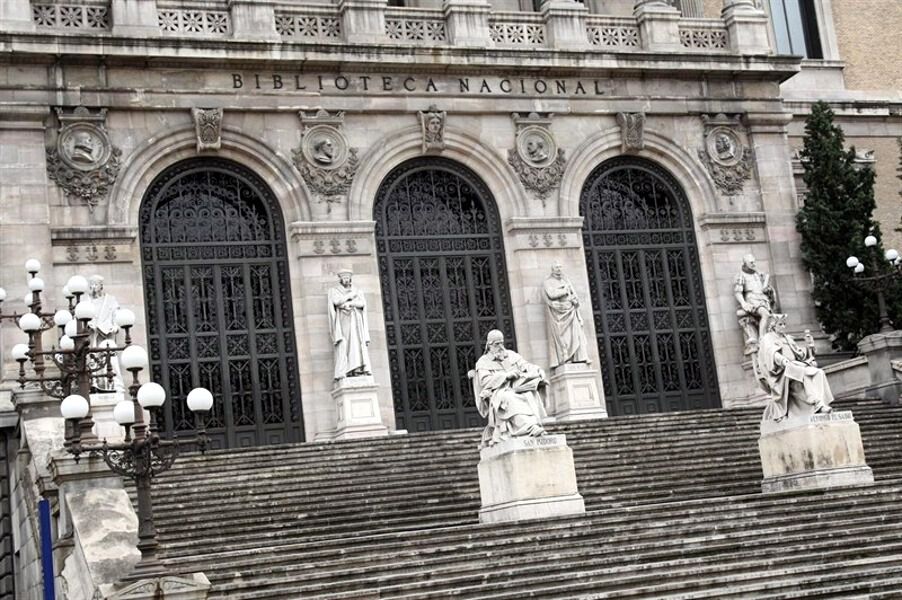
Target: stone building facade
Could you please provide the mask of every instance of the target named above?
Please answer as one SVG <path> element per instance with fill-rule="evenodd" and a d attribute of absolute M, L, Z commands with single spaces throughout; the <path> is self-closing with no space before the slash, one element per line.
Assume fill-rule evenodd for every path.
<path fill-rule="evenodd" d="M 841 86 L 841 49 L 858 47 L 825 24 L 822 61 L 779 55 L 768 6 L 748 0 L 552 2 L 537 8 L 472 0 L 398 7 L 375 0 L 304 4 L 242 2 L 193 4 L 121 0 L 64 4 L 2 0 L 0 74 L 0 280 L 10 292 L 5 308 L 21 310 L 24 259 L 37 257 L 49 290 L 59 290 L 72 274 L 102 274 L 108 291 L 137 313 L 136 341 L 149 346 L 155 375 L 174 396 L 168 427 L 186 426 L 180 399 L 195 384 L 218 393 L 220 444 L 237 445 L 333 437 L 338 426 L 325 295 L 341 268 L 353 269 L 355 284 L 366 292 L 379 420 L 389 429 L 429 429 L 475 425 L 466 375 L 488 327 L 501 327 L 522 354 L 549 365 L 541 286 L 551 263 L 559 260 L 583 299 L 594 385 L 608 400 L 594 400 L 596 415 L 740 404 L 753 401 L 756 393 L 746 370 L 731 283 L 743 255 L 752 252 L 773 279 L 783 310 L 794 316 L 796 329 L 817 329 L 793 220 L 798 204 L 792 158 L 811 93 L 828 80 L 848 115 L 849 139 L 875 151 L 882 218 L 895 221 L 890 167 L 893 136 L 899 135 L 898 101 L 871 88 L 885 74 L 852 76 L 870 90 L 863 96 Z M 10 347 L 21 333 L 4 324 L 3 347 Z M 835 24 L 850 19 L 833 1 Z M 231 232 L 224 223 L 236 217 L 245 224 Z"/>

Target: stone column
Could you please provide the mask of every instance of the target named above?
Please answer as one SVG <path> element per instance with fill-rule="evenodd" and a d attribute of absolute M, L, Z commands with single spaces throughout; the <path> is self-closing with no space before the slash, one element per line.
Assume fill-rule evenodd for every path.
<path fill-rule="evenodd" d="M 32 18 L 31 3 L 27 0 L 0 0 L 0 31 L 5 32 L 29 32 L 35 30 L 35 25 Z"/>
<path fill-rule="evenodd" d="M 683 17 L 694 18 L 704 18 L 704 0 L 680 0 L 680 8 Z"/>
<path fill-rule="evenodd" d="M 673 52 L 682 50 L 679 35 L 679 26 L 680 12 L 663 0 L 636 0 L 634 7 L 634 15 L 638 22 L 643 49 L 658 52 Z"/>
<path fill-rule="evenodd" d="M 727 28 L 730 46 L 733 51 L 742 54 L 770 54 L 771 50 L 768 35 L 768 16 L 763 10 L 756 8 L 754 0 L 724 0 L 722 15 Z"/>
<path fill-rule="evenodd" d="M 586 29 L 586 17 L 589 10 L 582 4 L 573 0 L 551 0 L 542 4 L 542 14 L 546 22 L 548 41 L 552 48 L 564 49 L 583 50 L 589 47 Z"/>
<path fill-rule="evenodd" d="M 464 47 L 474 47 L 483 48 L 491 46 L 488 17 L 491 9 L 489 3 L 485 0 L 444 0 L 443 9 L 446 21 L 450 43 L 455 46 Z"/>
<path fill-rule="evenodd" d="M 112 26 L 112 34 L 131 37 L 156 37 L 160 36 L 157 5 L 155 0 L 111 0 Z"/>
<path fill-rule="evenodd" d="M 376 43 L 386 41 L 385 24 L 385 11 L 387 4 L 387 0 L 340 0 L 338 8 L 342 21 L 343 32 L 345 41 L 349 43 Z"/>
<path fill-rule="evenodd" d="M 280 41 L 281 37 L 275 29 L 275 17 L 274 4 L 264 0 L 230 0 L 229 5 L 233 31 L 232 38 L 242 40 L 253 40 Z"/>

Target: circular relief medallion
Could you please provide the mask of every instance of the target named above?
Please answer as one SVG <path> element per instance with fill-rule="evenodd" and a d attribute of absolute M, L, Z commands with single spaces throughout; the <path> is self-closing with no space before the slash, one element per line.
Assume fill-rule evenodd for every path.
<path fill-rule="evenodd" d="M 312 127 L 305 133 L 302 147 L 303 155 L 309 163 L 323 169 L 335 169 L 340 167 L 346 162 L 348 153 L 348 146 L 343 134 L 331 125 L 317 125 Z"/>
<path fill-rule="evenodd" d="M 64 163 L 71 168 L 83 171 L 91 171 L 104 165 L 108 160 L 112 150 L 110 141 L 105 131 L 96 125 L 89 123 L 76 123 L 66 127 L 59 135 L 57 142 L 57 152 Z"/>
<path fill-rule="evenodd" d="M 520 156 L 526 163 L 534 167 L 545 167 L 551 164 L 555 159 L 557 152 L 556 144 L 548 131 L 538 126 L 528 126 L 519 133 L 517 140 L 517 149 Z"/>
<path fill-rule="evenodd" d="M 709 132 L 706 145 L 709 156 L 717 163 L 724 166 L 733 166 L 741 160 L 743 152 L 742 144 L 737 134 L 727 127 L 716 127 Z"/>

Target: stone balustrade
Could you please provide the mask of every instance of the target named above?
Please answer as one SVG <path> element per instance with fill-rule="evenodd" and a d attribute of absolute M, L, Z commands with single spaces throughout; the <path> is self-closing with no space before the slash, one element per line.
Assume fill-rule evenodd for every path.
<path fill-rule="evenodd" d="M 45 0 L 32 0 L 29 6 L 32 31 L 61 33 L 86 32 L 102 35 L 149 36 L 346 44 L 367 43 L 402 45 L 525 49 L 534 48 L 620 52 L 659 52 L 759 54 L 771 52 L 760 32 L 765 15 L 744 5 L 726 5 L 722 19 L 685 18 L 667 4 L 637 3 L 633 17 L 590 15 L 582 5 L 571 0 L 554 0 L 544 3 L 542 12 L 493 12 L 487 0 L 446 0 L 443 9 L 387 7 L 387 0 L 342 0 L 337 4 L 307 4 L 278 0 L 74 0 L 62 3 Z M 23 31 L 23 18 L 3 17 L 22 10 L 23 0 L 0 0 L 6 9 L 0 12 L 0 31 Z"/>

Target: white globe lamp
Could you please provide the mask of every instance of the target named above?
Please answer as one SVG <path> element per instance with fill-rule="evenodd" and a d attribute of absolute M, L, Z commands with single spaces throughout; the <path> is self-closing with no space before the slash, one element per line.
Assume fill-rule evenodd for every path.
<path fill-rule="evenodd" d="M 25 344 L 20 343 L 13 346 L 10 352 L 12 358 L 16 361 L 23 361 L 27 360 L 28 346 Z"/>
<path fill-rule="evenodd" d="M 64 351 L 70 351 L 75 349 L 75 343 L 73 339 L 67 335 L 64 335 L 60 338 L 59 343 L 60 349 Z"/>
<path fill-rule="evenodd" d="M 148 356 L 146 350 L 140 346 L 132 345 L 122 351 L 119 358 L 121 367 L 127 370 L 140 370 L 146 368 L 148 364 Z"/>
<path fill-rule="evenodd" d="M 113 414 L 114 418 L 118 424 L 124 426 L 135 424 L 135 409 L 133 401 L 127 400 L 123 400 L 114 405 Z"/>
<path fill-rule="evenodd" d="M 859 263 L 859 258 L 858 260 L 856 256 L 851 256 L 847 258 L 846 263 L 847 267 L 852 268 L 856 268 Z"/>
<path fill-rule="evenodd" d="M 186 400 L 189 408 L 192 412 L 205 412 L 210 410 L 213 405 L 213 396 L 211 392 L 204 388 L 194 388 L 188 395 Z"/>
<path fill-rule="evenodd" d="M 39 272 L 41 268 L 41 263 L 36 259 L 31 258 L 27 260 L 25 264 L 25 268 L 28 273 L 33 275 Z"/>
<path fill-rule="evenodd" d="M 138 402 L 143 408 L 148 409 L 159 408 L 164 404 L 166 397 L 166 393 L 163 387 L 157 383 L 153 382 L 144 383 L 138 390 L 137 395 Z"/>
<path fill-rule="evenodd" d="M 66 397 L 62 402 L 60 407 L 62 416 L 67 419 L 81 419 L 88 415 L 90 408 L 88 401 L 81 395 L 74 394 Z"/>
<path fill-rule="evenodd" d="M 19 319 L 19 326 L 22 331 L 29 333 L 38 331 L 41 327 L 41 319 L 35 313 L 27 313 Z"/>
<path fill-rule="evenodd" d="M 79 275 L 75 275 L 70 278 L 66 286 L 70 292 L 74 295 L 82 294 L 86 293 L 89 287 L 87 279 Z"/>

